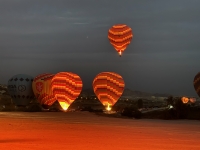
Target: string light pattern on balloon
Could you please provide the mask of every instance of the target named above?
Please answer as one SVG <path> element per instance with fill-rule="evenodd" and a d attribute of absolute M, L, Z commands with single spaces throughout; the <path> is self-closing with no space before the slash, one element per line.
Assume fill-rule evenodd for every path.
<path fill-rule="evenodd" d="M 61 73 L 57 73 L 52 79 L 51 84 L 51 88 L 53 92 L 54 95 L 64 111 L 66 111 L 71 104 L 79 95 L 82 89 L 82 85 L 83 86 L 81 78 L 76 74 L 69 72 L 59 72 Z"/>
<path fill-rule="evenodd" d="M 121 56 L 122 54 L 130 43 L 133 37 L 132 29 L 126 25 L 124 24 L 118 24 L 113 26 L 109 29 L 108 34 L 108 38 L 111 44 L 119 54 Z"/>
<path fill-rule="evenodd" d="M 44 73 L 45 74 L 41 74 L 35 77 L 33 82 L 32 85 L 32 86 L 34 93 L 36 96 L 38 100 L 44 109 L 45 108 L 49 108 L 56 100 L 55 96 L 54 96 L 52 91 L 51 90 L 51 79 L 53 78 L 54 74 Z"/>
<path fill-rule="evenodd" d="M 41 98 L 41 102 L 44 108 L 45 107 L 47 106 L 47 108 L 53 104 L 56 100 L 55 96 L 54 96 L 52 91 L 51 88 L 51 81 L 54 76 L 54 74 L 50 75 L 49 75 L 45 77 L 41 78 L 41 80 L 43 80 L 45 84 L 44 89 L 46 91 L 45 93 L 41 95 L 40 100 Z"/>
<path fill-rule="evenodd" d="M 51 75 L 50 73 L 42 73 L 44 74 L 40 74 L 35 77 L 32 83 L 32 88 L 35 96 L 37 99 L 40 95 L 43 89 L 43 85 L 44 86 L 42 81 L 41 80 L 43 77 Z"/>
<path fill-rule="evenodd" d="M 108 108 L 105 109 L 110 110 L 111 110 L 111 106 L 113 106 L 118 100 L 122 94 L 124 90 L 125 84 L 123 79 L 119 74 L 112 72 L 102 72 L 95 77 L 93 81 L 93 88 L 94 92 L 102 104 Z"/>

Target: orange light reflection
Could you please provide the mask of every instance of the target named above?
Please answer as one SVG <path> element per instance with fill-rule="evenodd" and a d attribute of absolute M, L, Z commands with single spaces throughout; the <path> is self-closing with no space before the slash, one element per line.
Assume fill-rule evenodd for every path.
<path fill-rule="evenodd" d="M 62 101 L 58 103 L 60 104 L 60 105 L 65 112 L 68 108 L 69 106 L 70 105 L 65 102 Z"/>
<path fill-rule="evenodd" d="M 111 111 L 111 108 L 109 103 L 106 108 L 107 111 Z"/>

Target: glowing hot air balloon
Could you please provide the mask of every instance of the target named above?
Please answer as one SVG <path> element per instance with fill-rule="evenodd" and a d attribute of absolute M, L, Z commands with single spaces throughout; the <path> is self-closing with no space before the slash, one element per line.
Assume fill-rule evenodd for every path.
<path fill-rule="evenodd" d="M 118 100 L 122 94 L 124 90 L 125 84 L 123 79 L 119 74 L 112 72 L 102 72 L 95 77 L 93 81 L 93 88 L 94 92 L 100 101 L 106 108 L 108 111 L 112 109 L 111 108 Z"/>
<path fill-rule="evenodd" d="M 132 29 L 126 25 L 124 24 L 118 24 L 113 26 L 109 29 L 108 34 L 108 38 L 111 44 L 119 54 L 121 56 L 122 54 L 130 43 L 133 37 Z"/>
<path fill-rule="evenodd" d="M 182 97 L 181 99 L 184 104 L 185 102 L 185 104 L 189 102 L 189 98 L 185 97 Z"/>
<path fill-rule="evenodd" d="M 42 73 L 44 74 L 40 74 L 36 76 L 33 80 L 32 87 L 35 97 L 37 98 L 41 95 L 43 90 L 43 86 L 44 86 L 41 80 L 42 77 L 43 79 L 43 77 L 51 75 L 52 74 L 46 73 Z"/>
<path fill-rule="evenodd" d="M 19 74 L 10 78 L 8 82 L 8 91 L 11 96 L 13 101 L 16 106 L 26 106 L 33 100 L 34 96 L 32 89 L 32 85 L 33 77 L 30 76 L 25 74 Z"/>
<path fill-rule="evenodd" d="M 82 81 L 80 77 L 76 74 L 69 72 L 59 72 L 61 73 L 57 73 L 52 79 L 51 84 L 51 88 L 54 95 L 59 103 L 63 109 L 64 110 L 66 111 L 70 105 L 79 95 L 82 89 Z"/>
<path fill-rule="evenodd" d="M 198 72 L 194 78 L 193 82 L 194 88 L 196 91 L 196 92 L 200 98 L 200 71 L 199 74 Z"/>
<path fill-rule="evenodd" d="M 191 98 L 188 100 L 192 103 L 195 103 L 196 102 L 196 98 Z"/>
<path fill-rule="evenodd" d="M 48 109 L 56 100 L 55 96 L 54 96 L 52 91 L 51 88 L 51 79 L 53 78 L 54 74 L 44 73 L 45 74 L 41 74 L 35 77 L 32 84 L 33 91 L 36 97 L 42 106 L 43 108 Z"/>

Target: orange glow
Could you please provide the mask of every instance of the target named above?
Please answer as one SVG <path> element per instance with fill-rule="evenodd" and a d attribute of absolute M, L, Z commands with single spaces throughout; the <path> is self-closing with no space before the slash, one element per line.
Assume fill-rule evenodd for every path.
<path fill-rule="evenodd" d="M 32 83 L 32 88 L 35 95 L 37 99 L 43 107 L 44 106 L 51 106 L 56 100 L 53 94 L 50 86 L 51 84 L 51 79 L 53 78 L 54 74 L 46 73 L 42 73 L 44 74 L 41 74 L 35 77 Z"/>
<path fill-rule="evenodd" d="M 111 108 L 109 103 L 106 108 L 107 111 L 111 111 Z"/>
<path fill-rule="evenodd" d="M 182 97 L 181 99 L 184 104 L 185 102 L 185 104 L 189 102 L 189 98 L 185 97 Z"/>
<path fill-rule="evenodd" d="M 64 110 L 68 110 L 67 109 L 71 104 L 79 95 L 82 89 L 82 81 L 80 77 L 78 75 L 71 72 L 59 72 L 52 78 L 51 83 L 51 87 L 53 94 Z"/>
<path fill-rule="evenodd" d="M 120 58 L 122 54 L 122 53 L 120 50 L 119 52 Z"/>
<path fill-rule="evenodd" d="M 69 106 L 70 105 L 65 102 L 61 101 L 61 103 L 59 100 L 59 103 L 63 110 L 66 111 L 68 108 Z"/>
<path fill-rule="evenodd" d="M 196 98 L 191 98 L 188 100 L 192 103 L 195 103 L 196 102 Z"/>
<path fill-rule="evenodd" d="M 133 37 L 132 29 L 126 25 L 124 24 L 118 24 L 113 26 L 109 29 L 108 34 L 108 38 L 110 42 L 110 43 L 115 49 L 115 50 L 119 52 L 120 50 L 120 53 L 125 51 L 125 50 L 129 44 L 130 44 Z M 120 55 L 121 57 L 121 54 Z"/>
<path fill-rule="evenodd" d="M 94 78 L 93 83 L 93 89 L 95 94 L 98 98 L 101 103 L 105 106 L 110 105 L 106 108 L 110 109 L 109 107 L 114 105 L 118 100 L 122 94 L 124 90 L 125 84 L 123 79 L 119 74 L 112 72 L 101 72 Z"/>

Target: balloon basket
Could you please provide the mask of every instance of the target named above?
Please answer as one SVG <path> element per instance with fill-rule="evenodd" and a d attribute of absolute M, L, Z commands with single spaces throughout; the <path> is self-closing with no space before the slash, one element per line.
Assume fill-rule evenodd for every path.
<path fill-rule="evenodd" d="M 42 112 L 49 112 L 50 109 L 46 109 L 42 108 Z"/>
<path fill-rule="evenodd" d="M 103 113 L 108 114 L 116 114 L 116 111 L 111 110 L 109 111 L 105 109 L 104 111 L 103 109 Z"/>

